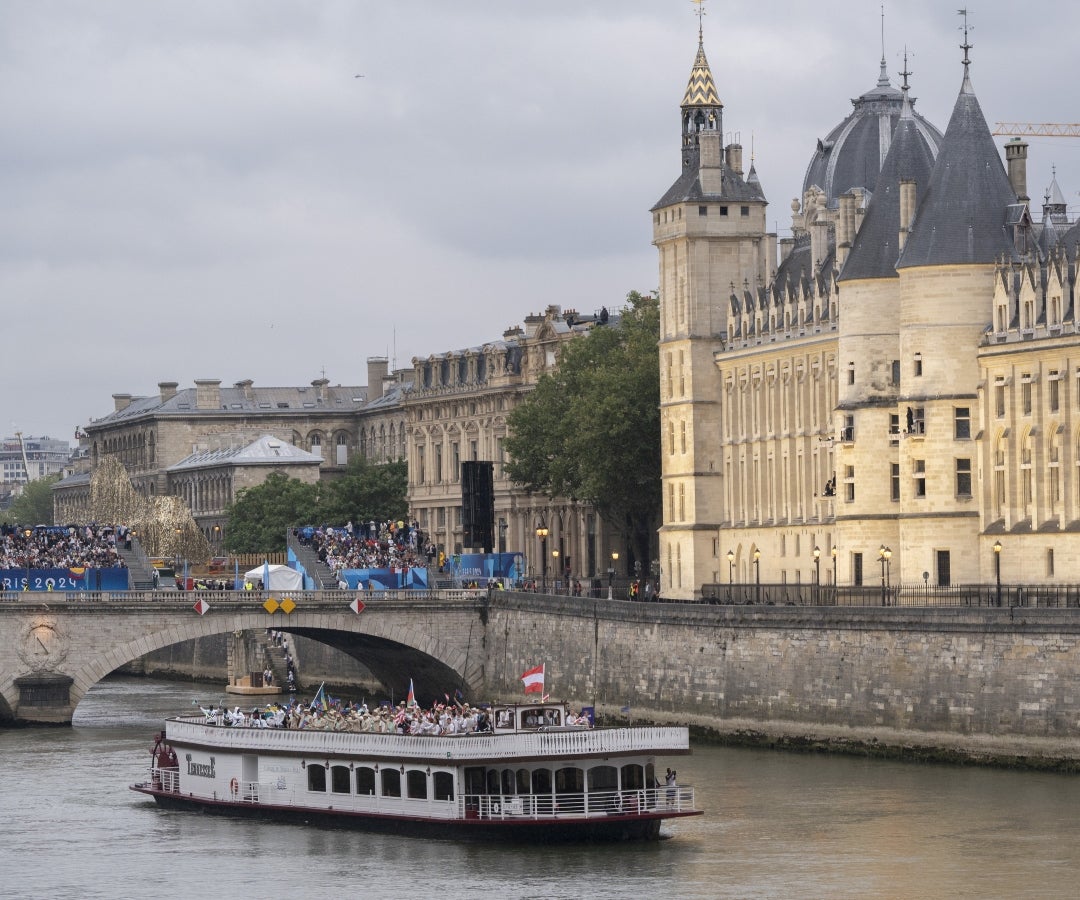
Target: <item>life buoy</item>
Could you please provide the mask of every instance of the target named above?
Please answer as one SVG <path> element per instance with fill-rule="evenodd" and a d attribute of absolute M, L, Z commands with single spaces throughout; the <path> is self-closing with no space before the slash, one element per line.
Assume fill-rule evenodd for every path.
<path fill-rule="evenodd" d="M 501 807 L 500 802 L 496 801 L 492 803 L 492 813 L 496 815 L 501 814 Z"/>
<path fill-rule="evenodd" d="M 238 795 L 239 784 L 237 778 L 233 777 L 230 781 L 229 788 L 230 786 L 230 793 L 234 796 Z"/>

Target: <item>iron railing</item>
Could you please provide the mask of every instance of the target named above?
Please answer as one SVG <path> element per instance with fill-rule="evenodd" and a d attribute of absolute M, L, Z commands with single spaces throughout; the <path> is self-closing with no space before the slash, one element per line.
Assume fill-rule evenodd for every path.
<path fill-rule="evenodd" d="M 890 607 L 983 607 L 1080 608 L 1080 585 L 1060 584 L 1056 585 L 984 584 L 938 585 L 923 583 L 850 586 L 827 585 L 758 583 L 702 584 L 702 600 L 707 603 L 723 605 Z"/>

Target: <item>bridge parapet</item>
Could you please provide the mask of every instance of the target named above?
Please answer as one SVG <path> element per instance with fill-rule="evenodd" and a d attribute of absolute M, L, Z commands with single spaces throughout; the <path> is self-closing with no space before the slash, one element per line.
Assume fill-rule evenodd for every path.
<path fill-rule="evenodd" d="M 485 590 L 390 590 L 358 593 L 346 590 L 284 591 L 224 591 L 202 590 L 194 591 L 148 590 L 140 591 L 0 592 L 0 609 L 6 606 L 37 609 L 44 605 L 59 609 L 89 604 L 109 605 L 116 604 L 147 604 L 172 607 L 189 606 L 200 600 L 209 604 L 212 610 L 220 607 L 235 610 L 262 608 L 269 599 L 281 604 L 287 597 L 298 607 L 347 607 L 357 598 L 366 606 L 380 606 L 388 603 L 423 604 L 427 603 L 471 605 L 488 596 Z"/>

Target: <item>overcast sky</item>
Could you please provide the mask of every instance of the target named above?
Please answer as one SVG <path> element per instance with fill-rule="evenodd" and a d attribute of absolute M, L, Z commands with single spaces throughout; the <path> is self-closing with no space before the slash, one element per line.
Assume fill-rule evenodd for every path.
<path fill-rule="evenodd" d="M 0 295 L 4 309 L 1 431 L 71 438 L 75 427 L 112 411 L 112 393 L 151 394 L 159 381 L 254 380 L 257 385 L 305 385 L 323 373 L 335 384 L 365 384 L 367 357 L 384 354 L 407 366 L 412 358 L 484 343 L 552 302 L 588 313 L 658 284 L 649 210 L 679 173 L 679 105 L 695 55 L 698 23 L 690 0 L 410 0 L 93 0 L 0 0 Z M 882 51 L 880 5 L 852 0 L 709 2 L 704 22 L 705 47 L 725 109 L 724 125 L 753 153 L 775 227 L 783 236 L 815 143 L 851 111 L 850 99 L 875 86 Z M 987 121 L 1069 122 L 1079 118 L 1074 71 L 1080 4 L 987 0 L 971 9 L 972 79 Z M 908 46 L 916 108 L 944 131 L 962 79 L 956 5 L 914 0 L 885 5 L 885 57 L 894 85 Z M 1055 165 L 1073 216 L 1080 198 L 1080 139 L 1030 139 L 1029 192 L 1039 198 Z"/>

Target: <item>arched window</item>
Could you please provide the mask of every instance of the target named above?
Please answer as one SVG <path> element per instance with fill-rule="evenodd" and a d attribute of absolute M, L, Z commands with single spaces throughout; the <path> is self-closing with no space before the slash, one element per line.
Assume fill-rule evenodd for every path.
<path fill-rule="evenodd" d="M 399 770 L 391 768 L 386 768 L 381 771 L 382 796 L 387 797 L 401 797 L 401 776 Z"/>
<path fill-rule="evenodd" d="M 360 795 L 374 795 L 376 783 L 374 768 L 363 766 L 356 769 L 356 793 Z"/>
<path fill-rule="evenodd" d="M 436 772 L 433 777 L 434 783 L 434 800 L 450 801 L 454 801 L 454 781 L 453 774 L 448 772 Z"/>
<path fill-rule="evenodd" d="M 316 763 L 312 763 L 307 766 L 308 786 L 308 791 L 319 792 L 326 792 L 326 769 L 322 764 Z"/>
<path fill-rule="evenodd" d="M 347 766 L 341 765 L 334 765 L 331 770 L 331 791 L 334 793 L 343 793 L 347 794 L 351 792 L 351 773 Z"/>

